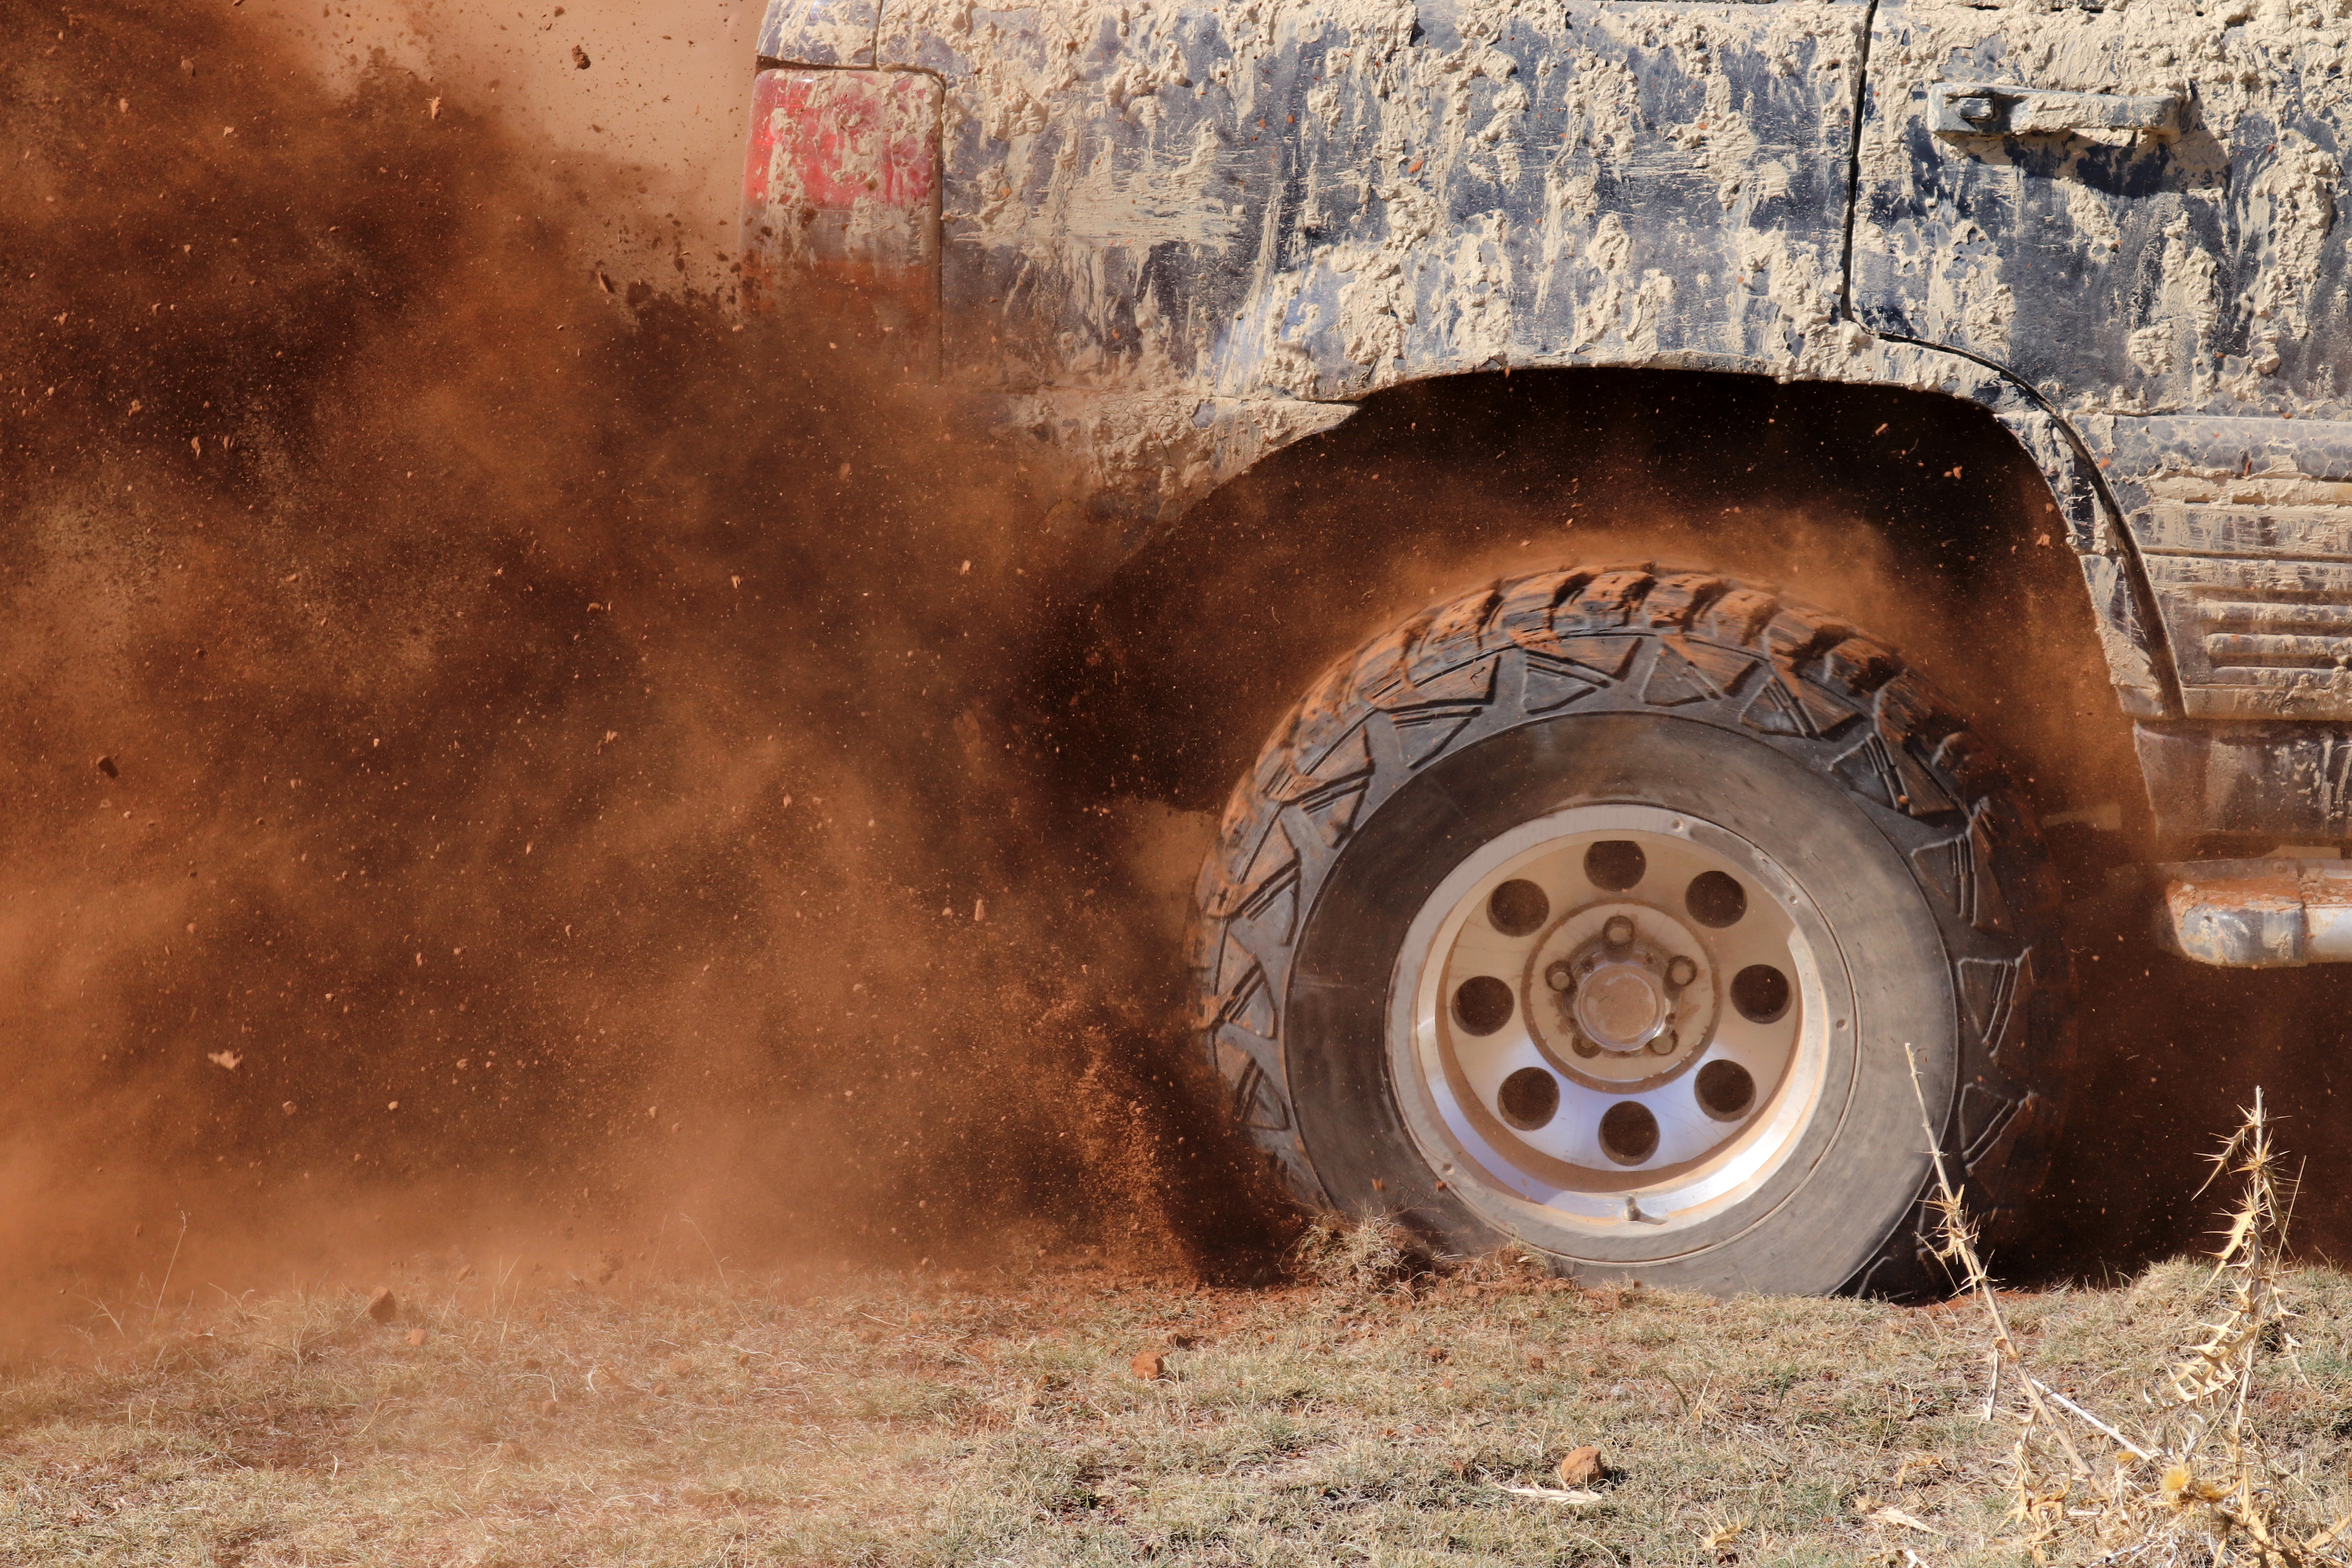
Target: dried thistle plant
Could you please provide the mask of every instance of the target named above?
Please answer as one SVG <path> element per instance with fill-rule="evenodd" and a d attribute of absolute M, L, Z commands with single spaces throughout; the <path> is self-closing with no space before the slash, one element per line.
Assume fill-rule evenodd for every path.
<path fill-rule="evenodd" d="M 2190 1342 L 2166 1358 L 2128 1433 L 2036 1378 L 2019 1352 L 1976 1246 L 1976 1231 L 1939 1150 L 1913 1056 L 1912 1075 L 1935 1164 L 1937 1254 L 1987 1313 L 1991 1384 L 1983 1418 L 2008 1414 L 2020 1423 L 2011 1457 L 2011 1520 L 2034 1561 L 2091 1563 L 2254 1562 L 2272 1568 L 2347 1563 L 2336 1543 L 2352 1522 L 2352 1514 L 2322 1527 L 2305 1516 L 2316 1497 L 2296 1473 L 2272 1461 L 2249 1415 L 2260 1361 L 2273 1351 L 2298 1379 L 2293 1310 L 2280 1292 L 2289 1209 L 2262 1092 L 2217 1154 L 2205 1189 L 2227 1176 L 2242 1184 L 2217 1247 L 2206 1291 L 2207 1315 Z"/>

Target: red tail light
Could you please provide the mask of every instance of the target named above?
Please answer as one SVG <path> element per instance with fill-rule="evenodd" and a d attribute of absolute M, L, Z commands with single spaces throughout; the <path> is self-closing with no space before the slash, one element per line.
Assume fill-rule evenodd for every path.
<path fill-rule="evenodd" d="M 790 293 L 798 279 L 845 287 L 872 299 L 877 328 L 886 332 L 911 334 L 918 343 L 935 343 L 940 254 L 940 83 L 926 73 L 776 68 L 756 77 L 746 168 L 741 243 L 747 300 L 768 307 Z"/>

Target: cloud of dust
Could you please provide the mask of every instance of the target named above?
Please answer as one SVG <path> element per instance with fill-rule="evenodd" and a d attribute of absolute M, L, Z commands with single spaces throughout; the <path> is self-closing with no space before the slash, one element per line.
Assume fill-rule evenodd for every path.
<path fill-rule="evenodd" d="M 1113 824 L 1057 796 L 1045 744 L 1003 721 L 1004 686 L 1056 584 L 1024 491 L 936 392 L 861 377 L 858 344 L 814 302 L 740 327 L 715 295 L 600 283 L 581 215 L 643 214 L 630 167 L 571 155 L 572 205 L 547 200 L 549 144 L 475 96 L 384 58 L 336 79 L 230 10 L 120 5 L 59 15 L 18 4 L 0 110 L 13 167 L 0 193 L 0 256 L 23 326 L 1 349 L 0 542 L 0 785 L 14 827 L 0 847 L 0 1039 L 13 1091 L 0 1109 L 0 1266 L 19 1315 L 162 1268 L 187 1215 L 178 1280 L 233 1286 L 500 1233 L 625 1266 L 679 1211 L 738 1256 L 968 1264 L 1076 1237 L 1175 1263 L 1216 1226 L 1249 1226 L 1179 1075 L 1159 938 Z"/>
<path fill-rule="evenodd" d="M 867 377 L 853 331 L 815 300 L 742 328 L 724 303 L 753 3 L 533 11 L 254 0 L 240 7 L 7 8 L 22 47 L 0 70 L 0 262 L 21 328 L 1 349 L 0 792 L 0 1043 L 14 1091 L 0 1107 L 0 1321 L 21 1328 L 137 1279 L 238 1289 L 425 1248 L 532 1248 L 592 1279 L 677 1242 L 683 1215 L 730 1258 L 968 1265 L 1086 1243 L 1163 1264 L 1260 1235 L 1246 1183 L 1180 1078 L 1164 884 L 1184 881 L 1187 818 L 1099 805 L 1127 789 L 1210 810 L 1284 706 L 1351 641 L 1477 580 L 1596 557 L 1685 559 L 1780 583 L 1903 648 L 2042 776 L 2043 807 L 2130 797 L 2137 784 L 2095 663 L 1980 658 L 1985 640 L 2081 637 L 2082 591 L 2062 550 L 1923 574 L 1945 518 L 2032 476 L 1983 473 L 1898 409 L 1855 412 L 1930 478 L 1969 463 L 1974 496 L 1930 489 L 1890 510 L 1838 492 L 1832 459 L 1790 459 L 1766 500 L 1687 453 L 1641 450 L 1601 406 L 1567 438 L 1523 439 L 1493 410 L 1461 422 L 1472 463 L 1396 459 L 1433 410 L 1410 395 L 1360 416 L 1309 469 L 1252 477 L 1129 579 L 1124 633 L 1076 658 L 1036 501 L 940 393 Z M 2178 972 L 2088 1009 L 2091 1127 L 2052 1182 L 2076 1258 L 2177 1237 L 2159 1146 L 2201 1151 L 2211 1103 L 2279 1074 L 2314 977 L 2267 977 L 2279 1022 L 2249 1031 L 2221 1071 L 2142 1080 L 2140 1044 L 2179 1040 L 2192 981 Z M 1156 824 L 1163 867 L 1139 873 L 1137 826 Z M 2140 1194 L 2116 1191 L 2118 1153 L 2147 1169 Z M 2155 973 L 2137 937 L 2110 961 Z"/>
<path fill-rule="evenodd" d="M 226 37 L 310 75 L 331 92 L 351 92 L 372 70 L 403 69 L 448 97 L 530 132 L 532 156 L 509 160 L 506 189 L 538 195 L 531 206 L 563 205 L 568 239 L 618 282 L 711 289 L 724 285 L 735 258 L 744 117 L 764 0 L 657 0 L 501 7 L 449 0 L 240 0 Z M 567 183 L 593 168 L 603 185 L 589 201 Z"/>

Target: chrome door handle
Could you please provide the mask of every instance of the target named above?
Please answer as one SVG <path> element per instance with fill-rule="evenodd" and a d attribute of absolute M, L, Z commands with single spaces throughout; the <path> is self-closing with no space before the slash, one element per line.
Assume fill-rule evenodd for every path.
<path fill-rule="evenodd" d="M 1933 84 L 1929 95 L 1930 129 L 1937 135 L 1952 137 L 1987 137 L 2063 134 L 2081 131 L 2130 131 L 2168 135 L 2179 131 L 2184 100 L 2180 94 L 2128 95 L 2050 90 L 1998 83 L 1947 82 Z"/>

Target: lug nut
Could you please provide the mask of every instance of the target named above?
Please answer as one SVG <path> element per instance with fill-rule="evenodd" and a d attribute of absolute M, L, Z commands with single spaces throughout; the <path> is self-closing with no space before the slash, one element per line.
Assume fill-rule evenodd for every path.
<path fill-rule="evenodd" d="M 1622 914 L 1609 918 L 1603 928 L 1604 940 L 1612 947 L 1622 947 L 1631 943 L 1634 935 L 1634 924 L 1631 918 Z"/>
<path fill-rule="evenodd" d="M 1584 1058 L 1590 1058 L 1597 1056 L 1600 1052 L 1600 1047 L 1580 1033 L 1571 1037 L 1571 1048 L 1578 1057 Z"/>
<path fill-rule="evenodd" d="M 1547 984 L 1553 991 L 1564 994 L 1574 990 L 1576 981 L 1574 967 L 1565 959 L 1554 961 L 1545 968 L 1544 976 Z"/>
<path fill-rule="evenodd" d="M 1651 1054 L 1662 1057 L 1672 1056 L 1678 1047 L 1678 1037 L 1675 1031 L 1668 1029 L 1649 1041 L 1646 1048 Z"/>
<path fill-rule="evenodd" d="M 1696 963 L 1686 956 L 1676 955 L 1668 963 L 1666 976 L 1669 984 L 1678 990 L 1690 984 L 1696 977 L 1697 972 Z"/>

